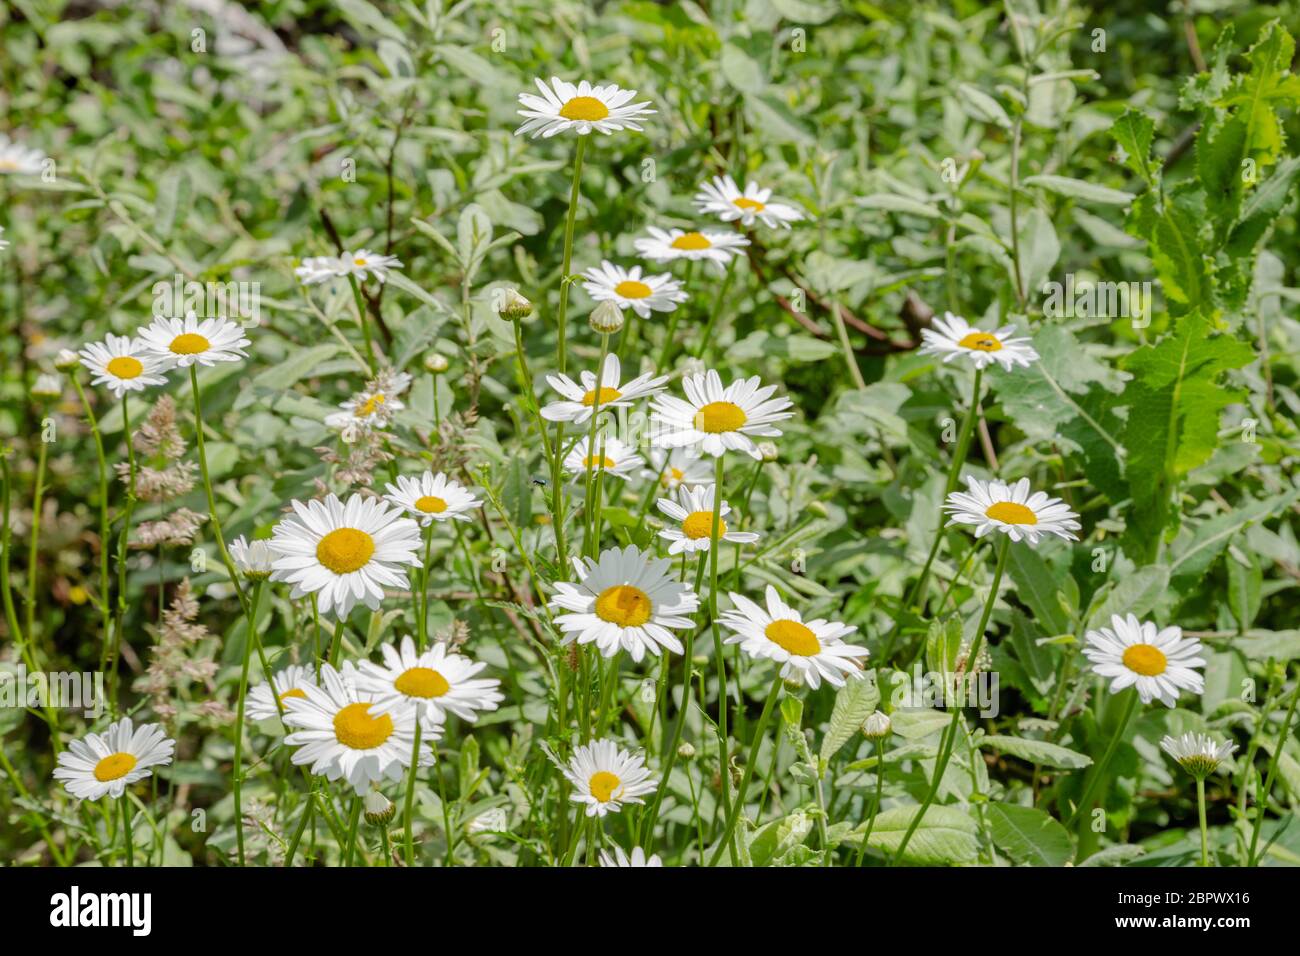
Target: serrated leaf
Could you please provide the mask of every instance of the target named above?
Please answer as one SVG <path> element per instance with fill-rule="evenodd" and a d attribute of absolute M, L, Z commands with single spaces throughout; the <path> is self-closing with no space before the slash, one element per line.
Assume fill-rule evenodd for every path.
<path fill-rule="evenodd" d="M 1063 825 L 1045 812 L 1034 808 L 1002 803 L 991 803 L 986 811 L 994 844 L 1015 862 L 1034 866 L 1061 867 L 1073 858 L 1074 850 L 1069 833 Z"/>
<path fill-rule="evenodd" d="M 823 764 L 828 763 L 845 743 L 858 733 L 867 717 L 875 710 L 880 701 L 880 692 L 873 672 L 869 672 L 860 679 L 846 681 L 845 685 L 837 692 L 835 702 L 819 752 L 819 757 Z"/>
<path fill-rule="evenodd" d="M 1153 185 L 1155 178 L 1155 168 L 1151 162 L 1150 156 L 1154 133 L 1154 121 L 1140 110 L 1130 107 L 1114 122 L 1109 133 L 1123 150 L 1125 164 L 1142 178 L 1149 185 Z"/>
<path fill-rule="evenodd" d="M 1012 736 L 990 735 L 980 739 L 978 745 L 982 748 L 987 748 L 1043 766 L 1059 769 L 1075 770 L 1084 768 L 1092 764 L 1092 759 L 1086 755 L 1053 743 Z"/>
<path fill-rule="evenodd" d="M 910 839 L 903 857 L 908 862 L 919 865 L 961 865 L 975 862 L 978 854 L 977 828 L 974 820 L 965 812 L 948 806 L 930 806 Z M 903 837 L 920 807 L 914 805 L 885 809 L 877 814 L 867 845 L 891 856 L 897 852 Z M 859 840 L 867 827 L 865 822 L 855 831 L 854 839 Z"/>

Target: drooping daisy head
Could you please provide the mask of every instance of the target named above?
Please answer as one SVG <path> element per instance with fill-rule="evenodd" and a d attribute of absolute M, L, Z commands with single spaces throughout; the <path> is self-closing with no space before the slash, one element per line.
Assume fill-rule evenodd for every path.
<path fill-rule="evenodd" d="M 323 500 L 291 501 L 295 515 L 278 522 L 269 546 L 275 556 L 272 579 L 292 584 L 291 597 L 316 594 L 321 613 L 334 612 L 339 619 L 347 616 L 358 601 L 376 610 L 384 595 L 383 586 L 404 587 L 407 583 L 402 566 L 419 564 L 420 530 L 417 524 L 381 499 L 352 495 L 345 504 L 333 493 Z"/>
<path fill-rule="evenodd" d="M 978 539 L 995 531 L 1008 535 L 1012 541 L 1025 540 L 1036 546 L 1043 534 L 1055 535 L 1066 540 L 1077 540 L 1074 532 L 1080 528 L 1076 514 L 1058 498 L 1053 498 L 1042 492 L 1031 492 L 1028 479 L 1022 478 L 1013 485 L 997 480 L 985 482 L 967 475 L 968 492 L 952 492 L 946 499 L 944 509 L 950 516 L 947 526 L 962 524 L 975 526 L 975 534 Z"/>
<path fill-rule="evenodd" d="M 593 86 L 585 80 L 576 85 L 553 76 L 549 85 L 538 77 L 534 81 L 541 95 L 524 92 L 518 98 L 522 108 L 517 111 L 525 120 L 514 135 L 529 134 L 546 138 L 571 130 L 580 135 L 589 135 L 593 130 L 607 135 L 622 129 L 642 130 L 639 119 L 656 112 L 648 101 L 632 103 L 637 91 L 620 89 L 617 85 Z"/>
<path fill-rule="evenodd" d="M 320 685 L 301 685 L 304 697 L 288 696 L 285 700 L 285 725 L 298 729 L 286 736 L 285 744 L 299 748 L 291 757 L 295 765 L 309 764 L 311 773 L 331 780 L 346 779 L 360 795 L 369 784 L 388 779 L 399 780 L 410 763 L 414 747 L 415 711 L 408 706 L 389 703 L 389 707 L 378 707 L 371 696 L 329 664 L 322 666 Z M 422 720 L 423 732 L 419 757 L 421 767 L 431 763 L 433 759 L 424 742 L 441 737 L 441 713 Z"/>
<path fill-rule="evenodd" d="M 662 867 L 662 861 L 656 853 L 647 857 L 644 850 L 640 847 L 634 847 L 630 855 L 624 852 L 621 847 L 615 845 L 612 856 L 608 850 L 600 850 L 600 867 Z"/>
<path fill-rule="evenodd" d="M 127 391 L 142 391 L 147 387 L 165 384 L 166 366 L 143 347 L 139 342 L 128 337 L 109 334 L 102 343 L 91 343 L 79 351 L 81 362 L 92 374 L 91 385 L 105 385 L 120 399 Z"/>
<path fill-rule="evenodd" d="M 688 294 L 684 291 L 680 282 L 669 274 L 643 275 L 640 265 L 628 269 L 604 260 L 599 267 L 588 268 L 583 274 L 585 291 L 597 302 L 611 301 L 623 309 L 631 308 L 642 318 L 648 318 L 652 312 L 669 312 L 688 299 Z"/>
<path fill-rule="evenodd" d="M 148 326 L 139 330 L 139 339 L 143 347 L 169 368 L 186 367 L 197 364 L 210 367 L 220 362 L 235 362 L 247 357 L 245 348 L 252 343 L 244 335 L 241 326 L 225 318 L 219 317 L 200 320 L 192 311 L 184 319 L 158 317 Z"/>
<path fill-rule="evenodd" d="M 712 230 L 683 231 L 679 229 L 664 230 L 648 226 L 649 237 L 635 239 L 634 246 L 643 257 L 656 262 L 669 262 L 681 259 L 710 261 L 722 272 L 727 265 L 742 249 L 750 244 L 748 239 L 738 233 Z"/>
<path fill-rule="evenodd" d="M 269 681 L 264 681 L 249 689 L 246 706 L 247 715 L 255 721 L 278 717 L 282 708 L 287 710 L 287 700 L 306 697 L 305 686 L 319 687 L 314 669 L 294 664 L 276 672 Z M 275 703 L 278 697 L 280 707 Z"/>
<path fill-rule="evenodd" d="M 43 151 L 14 142 L 0 132 L 0 175 L 41 175 L 47 157 Z"/>
<path fill-rule="evenodd" d="M 698 609 L 698 597 L 689 585 L 674 578 L 670 559 L 653 557 L 632 545 L 604 550 L 597 559 L 575 559 L 578 582 L 558 582 L 550 606 L 563 612 L 554 617 L 556 626 L 565 634 L 561 643 L 595 644 L 603 656 L 611 657 L 621 649 L 628 651 L 637 663 L 648 653 L 658 656 L 661 648 L 680 654 L 684 647 L 671 630 L 694 627 L 690 616 Z"/>
<path fill-rule="evenodd" d="M 685 401 L 669 395 L 658 395 L 652 404 L 653 444 L 668 448 L 699 446 L 703 452 L 716 457 L 730 449 L 742 451 L 757 460 L 762 457 L 753 437 L 775 437 L 782 433 L 773 423 L 793 417 L 792 402 L 786 398 L 772 398 L 777 386 L 761 386 L 759 377 L 737 380 L 725 388 L 717 371 L 711 369 L 706 372 L 684 377 L 682 383 L 687 397 Z"/>
<path fill-rule="evenodd" d="M 735 180 L 729 175 L 716 177 L 712 180 L 701 185 L 693 200 L 700 212 L 716 215 L 723 221 L 739 221 L 746 227 L 751 226 L 756 219 L 769 228 L 789 228 L 789 223 L 803 219 L 804 213 L 793 205 L 772 200 L 772 190 L 760 188 L 757 182 L 751 180 L 744 190 L 740 190 Z"/>
<path fill-rule="evenodd" d="M 435 710 L 453 714 L 469 721 L 474 721 L 480 712 L 496 709 L 505 697 L 499 692 L 500 680 L 476 677 L 487 665 L 448 650 L 446 643 L 437 642 L 423 653 L 418 652 L 414 640 L 405 636 L 398 648 L 387 644 L 382 647 L 383 665 L 364 660 L 359 664 L 356 680 L 359 689 L 370 693 L 379 706 L 406 704 L 413 707 L 424 716 Z"/>
<path fill-rule="evenodd" d="M 1111 678 L 1110 691 L 1115 694 L 1133 684 L 1143 704 L 1158 700 L 1172 708 L 1181 688 L 1196 694 L 1204 693 L 1204 677 L 1194 669 L 1205 665 L 1200 641 L 1190 638 L 1183 638 L 1181 628 L 1173 625 L 1159 630 L 1154 622 L 1141 622 L 1133 613 L 1124 617 L 1113 615 L 1110 627 L 1086 631 L 1083 653 L 1092 662 L 1092 670 L 1102 677 Z"/>
<path fill-rule="evenodd" d="M 176 741 L 167 737 L 159 724 L 145 724 L 135 727 L 129 717 L 122 717 L 102 734 L 88 733 L 84 738 L 70 741 L 67 749 L 59 754 L 53 777 L 62 781 L 70 794 L 80 799 L 98 800 L 104 796 L 121 797 L 128 786 L 151 775 L 152 767 L 171 764 Z"/>
<path fill-rule="evenodd" d="M 679 486 L 675 499 L 658 499 L 657 508 L 673 523 L 659 532 L 659 536 L 669 542 L 669 555 L 710 551 L 712 541 L 715 494 L 714 486 L 710 484 L 695 487 Z M 756 542 L 760 536 L 755 533 L 738 531 L 728 527 L 727 520 L 731 513 L 729 505 L 724 499 L 719 508 L 719 540 L 739 544 Z"/>
<path fill-rule="evenodd" d="M 1027 337 L 1017 337 L 1017 327 L 1011 323 L 991 332 L 973 327 L 962 317 L 947 311 L 943 317 L 936 317 L 933 321 L 935 328 L 921 330 L 923 344 L 920 353 L 942 355 L 945 364 L 965 355 L 978 369 L 983 369 L 995 361 L 1008 372 L 1017 366 L 1027 367 L 1040 357 Z"/>
<path fill-rule="evenodd" d="M 541 416 L 548 420 L 580 423 L 588 421 L 597 405 L 601 410 L 630 406 L 637 400 L 661 392 L 668 376 L 654 376 L 652 372 L 640 375 L 623 384 L 620 380 L 622 367 L 617 356 L 611 353 L 606 356 L 597 385 L 597 375 L 589 370 L 580 373 L 580 385 L 566 375 L 549 375 L 546 382 L 562 396 L 562 400 L 550 403 L 541 409 Z"/>
<path fill-rule="evenodd" d="M 571 799 L 575 802 L 586 804 L 586 816 L 603 816 L 610 812 L 618 812 L 625 803 L 644 803 L 643 796 L 654 791 L 656 787 L 640 753 L 622 750 L 613 739 L 601 739 L 575 748 L 573 755 L 567 764 L 557 764 L 572 786 Z"/>
<path fill-rule="evenodd" d="M 595 474 L 603 471 L 606 475 L 626 479 L 644 464 L 644 459 L 629 446 L 613 436 L 606 436 L 597 432 L 594 446 L 590 446 L 589 435 L 579 439 L 565 457 L 563 463 L 565 470 L 576 477 L 586 476 L 589 472 Z"/>
<path fill-rule="evenodd" d="M 442 473 L 425 472 L 418 476 L 399 476 L 395 484 L 387 484 L 385 497 L 425 527 L 436 521 L 441 522 L 451 520 L 467 522 L 472 520 L 471 511 L 482 506 L 482 502 L 461 484 Z"/>
<path fill-rule="evenodd" d="M 340 278 L 346 273 L 343 269 L 340 257 L 334 256 L 310 256 L 302 259 L 300 264 L 294 270 L 295 274 L 304 285 L 311 285 L 323 283 Z"/>
<path fill-rule="evenodd" d="M 403 264 L 394 256 L 375 253 L 363 247 L 355 252 L 344 251 L 339 258 L 340 275 L 354 275 L 360 281 L 364 281 L 372 275 L 381 284 L 385 283 L 389 270 L 402 268 Z"/>
<path fill-rule="evenodd" d="M 642 471 L 642 477 L 657 480 L 663 490 L 671 492 L 682 486 L 691 486 L 714 483 L 714 472 L 712 466 L 702 458 L 698 445 L 671 449 L 652 447 L 649 452 L 650 467 Z"/>
<path fill-rule="evenodd" d="M 1237 748 L 1235 743 L 1227 741 L 1217 745 L 1210 735 L 1188 732 L 1177 738 L 1167 735 L 1161 739 L 1161 747 L 1191 775 L 1200 781 L 1215 772 L 1223 761 L 1228 759 Z"/>
<path fill-rule="evenodd" d="M 273 556 L 268 541 L 257 539 L 250 541 L 241 535 L 229 544 L 228 550 L 237 570 L 249 578 L 254 580 L 269 577 L 272 571 Z"/>
<path fill-rule="evenodd" d="M 766 590 L 766 609 L 733 591 L 730 596 L 734 607 L 720 615 L 720 623 L 733 632 L 724 642 L 740 644 L 742 651 L 756 658 L 768 658 L 783 664 L 779 675 L 784 679 L 797 679 L 816 689 L 823 679 L 835 686 L 843 686 L 847 677 L 856 679 L 861 673 L 861 663 L 868 655 L 867 648 L 843 643 L 843 637 L 856 631 L 857 627 L 820 619 L 804 622 L 800 614 L 781 599 L 775 587 L 769 585 Z"/>

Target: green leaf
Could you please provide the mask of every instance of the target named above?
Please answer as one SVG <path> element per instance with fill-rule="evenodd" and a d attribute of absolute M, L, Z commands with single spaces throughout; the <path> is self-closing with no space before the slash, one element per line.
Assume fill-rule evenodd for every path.
<path fill-rule="evenodd" d="M 1157 605 L 1169 586 L 1170 570 L 1166 565 L 1151 565 L 1125 575 L 1115 584 L 1103 593 L 1099 592 L 1100 602 L 1094 597 L 1095 608 L 1088 615 L 1087 628 L 1109 625 L 1112 615 L 1131 613 L 1141 617 Z"/>
<path fill-rule="evenodd" d="M 338 344 L 330 342 L 293 352 L 290 358 L 259 373 L 253 380 L 253 386 L 273 389 L 278 391 L 287 389 L 304 377 L 308 376 L 321 364 L 335 356 L 339 350 Z"/>
<path fill-rule="evenodd" d="M 965 812 L 948 806 L 931 806 L 910 839 L 903 857 L 907 862 L 918 865 L 961 865 L 975 862 L 978 854 L 977 828 L 974 820 Z M 915 814 L 921 809 L 918 805 L 887 808 L 877 814 L 868 845 L 890 856 L 896 853 Z M 855 841 L 861 839 L 866 827 L 865 822 L 855 830 Z"/>
<path fill-rule="evenodd" d="M 1084 768 L 1092 764 L 1092 759 L 1086 755 L 1053 743 L 1012 736 L 990 735 L 980 739 L 978 745 L 982 748 L 987 748 L 1043 766 L 1059 769 L 1075 770 Z"/>
<path fill-rule="evenodd" d="M 1037 175 L 1025 178 L 1021 184 L 1028 186 L 1036 186 L 1060 195 L 1108 205 L 1129 205 L 1135 197 L 1130 193 L 1071 178 L 1052 175 Z"/>
<path fill-rule="evenodd" d="M 880 693 L 873 671 L 857 680 L 849 680 L 837 693 L 831 716 L 819 752 L 820 759 L 823 764 L 828 763 L 845 743 L 858 733 L 867 717 L 875 710 L 880 701 Z"/>
<path fill-rule="evenodd" d="M 720 67 L 723 77 L 735 89 L 743 93 L 761 93 L 766 85 L 766 80 L 762 71 L 757 62 L 741 49 L 732 43 L 725 43 L 722 48 L 720 56 Z"/>
<path fill-rule="evenodd" d="M 1049 634 L 1059 634 L 1071 630 L 1070 622 L 1057 596 L 1059 591 L 1055 576 L 1042 556 L 1033 548 L 1012 547 L 1008 555 L 1008 568 L 1016 585 L 1018 597 L 1033 611 L 1038 622 Z"/>
<path fill-rule="evenodd" d="M 1149 185 L 1153 185 L 1157 172 L 1151 161 L 1150 155 L 1154 134 L 1154 121 L 1138 109 L 1129 106 L 1110 128 L 1110 134 L 1123 151 L 1123 162 Z"/>
<path fill-rule="evenodd" d="M 992 96 L 972 84 L 964 83 L 958 85 L 956 92 L 958 103 L 969 116 L 981 122 L 990 123 L 1009 129 L 1012 125 L 1009 117 L 1002 105 Z"/>
<path fill-rule="evenodd" d="M 1035 808 L 1002 803 L 990 803 L 987 810 L 992 838 L 995 844 L 1015 862 L 1035 866 L 1057 867 L 1065 865 L 1073 858 L 1074 851 L 1070 835 L 1063 825 L 1043 811 Z"/>

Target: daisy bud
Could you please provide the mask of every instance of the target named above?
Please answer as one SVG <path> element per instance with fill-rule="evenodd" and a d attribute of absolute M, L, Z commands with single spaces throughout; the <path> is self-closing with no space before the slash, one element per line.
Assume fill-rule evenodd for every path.
<path fill-rule="evenodd" d="M 798 695 L 804 689 L 805 685 L 803 679 L 799 677 L 788 677 L 783 680 L 786 693 L 790 695 Z"/>
<path fill-rule="evenodd" d="M 1236 745 L 1231 742 L 1216 744 L 1211 736 L 1194 733 L 1187 733 L 1179 737 L 1165 736 L 1161 741 L 1161 748 L 1178 762 L 1183 769 L 1196 779 L 1202 780 L 1214 772 L 1223 760 L 1227 759 L 1236 749 Z"/>
<path fill-rule="evenodd" d="M 687 760 L 693 759 L 696 754 L 696 750 L 690 742 L 682 742 L 678 748 L 677 752 L 680 759 Z"/>
<path fill-rule="evenodd" d="M 534 307 L 530 301 L 513 288 L 503 290 L 498 311 L 502 318 L 512 321 L 527 319 L 532 313 Z"/>
<path fill-rule="evenodd" d="M 446 372 L 449 367 L 449 362 L 447 358 L 436 351 L 432 351 L 425 355 L 423 361 L 424 368 L 429 372 L 436 375 Z"/>
<path fill-rule="evenodd" d="M 598 304 L 589 317 L 589 324 L 594 331 L 604 334 L 610 334 L 618 332 L 623 327 L 624 321 L 623 312 L 613 300 L 604 300 Z"/>
<path fill-rule="evenodd" d="M 889 717 L 881 711 L 877 710 L 867 717 L 862 727 L 862 733 L 870 740 L 880 740 L 888 736 L 892 729 L 892 723 Z"/>
<path fill-rule="evenodd" d="M 764 462 L 775 462 L 779 456 L 779 451 L 775 443 L 769 441 L 759 442 L 757 448 Z"/>
<path fill-rule="evenodd" d="M 38 375 L 31 390 L 31 395 L 35 398 L 42 398 L 47 399 L 60 397 L 62 393 L 61 376 L 49 373 L 43 373 Z"/>
<path fill-rule="evenodd" d="M 364 799 L 364 817 L 368 824 L 377 827 L 384 826 L 391 822 L 395 815 L 396 807 L 384 794 L 377 790 L 371 790 Z"/>
<path fill-rule="evenodd" d="M 231 542 L 228 549 L 235 567 L 250 580 L 263 580 L 271 576 L 273 556 L 266 540 L 258 540 L 248 541 L 243 535 Z"/>
<path fill-rule="evenodd" d="M 55 368 L 64 371 L 71 370 L 77 368 L 80 363 L 80 359 L 76 352 L 70 349 L 65 348 L 59 350 L 55 356 L 54 361 Z"/>

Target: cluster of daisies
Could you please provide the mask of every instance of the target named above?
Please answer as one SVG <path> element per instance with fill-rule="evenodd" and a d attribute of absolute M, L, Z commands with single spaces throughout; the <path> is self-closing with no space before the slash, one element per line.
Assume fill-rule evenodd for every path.
<path fill-rule="evenodd" d="M 170 370 L 195 366 L 212 367 L 219 363 L 239 361 L 247 356 L 246 348 L 252 343 L 244 335 L 241 325 L 221 317 L 200 319 L 192 312 L 184 318 L 157 316 L 151 324 L 138 330 L 134 336 L 107 335 L 103 341 L 89 344 L 79 352 L 80 362 L 92 373 L 91 385 L 104 385 L 118 398 L 150 387 L 163 385 Z"/>

